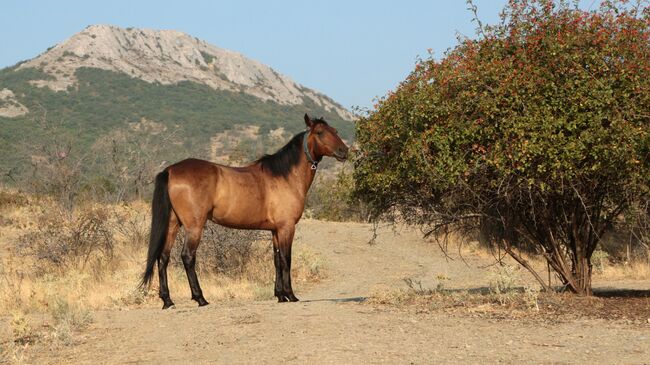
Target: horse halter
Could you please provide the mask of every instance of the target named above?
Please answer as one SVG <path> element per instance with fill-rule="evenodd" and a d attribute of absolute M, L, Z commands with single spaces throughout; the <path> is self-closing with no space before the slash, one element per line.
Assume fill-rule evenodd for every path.
<path fill-rule="evenodd" d="M 316 170 L 317 168 L 318 162 L 314 160 L 310 152 L 309 153 L 308 142 L 308 137 L 310 133 L 310 131 L 309 131 L 304 134 L 303 141 L 303 149 L 308 160 L 311 164 L 310 168 L 312 169 L 310 170 Z"/>

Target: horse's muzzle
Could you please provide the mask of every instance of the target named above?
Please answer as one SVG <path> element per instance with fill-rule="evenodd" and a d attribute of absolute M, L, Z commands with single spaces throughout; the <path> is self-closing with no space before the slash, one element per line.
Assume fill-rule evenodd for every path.
<path fill-rule="evenodd" d="M 342 162 L 348 159 L 348 148 L 346 148 L 342 147 L 337 149 L 333 156 L 337 161 Z"/>

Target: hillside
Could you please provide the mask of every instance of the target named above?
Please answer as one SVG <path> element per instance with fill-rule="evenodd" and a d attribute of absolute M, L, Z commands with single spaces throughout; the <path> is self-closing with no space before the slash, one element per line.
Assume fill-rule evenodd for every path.
<path fill-rule="evenodd" d="M 326 118 L 348 138 L 353 134 L 352 115 L 329 97 L 296 83 L 265 65 L 232 51 L 221 49 L 183 33 L 175 31 L 159 31 L 98 25 L 89 27 L 31 60 L 0 70 L 0 141 L 3 145 L 4 157 L 0 164 L 0 172 L 5 176 L 9 170 L 14 176 L 24 170 L 39 152 L 33 147 L 49 143 L 53 135 L 52 123 L 61 138 L 72 141 L 75 149 L 81 152 L 89 151 L 103 138 L 109 138 L 116 133 L 129 134 L 133 139 L 151 137 L 152 132 L 141 126 L 147 125 L 166 137 L 171 147 L 160 152 L 160 161 L 175 160 L 189 155 L 208 158 L 215 154 L 209 141 L 216 135 L 236 128 L 256 126 L 261 137 L 279 129 L 288 136 L 302 129 L 302 116 L 305 112 Z M 248 152 L 249 157 L 264 151 Z"/>

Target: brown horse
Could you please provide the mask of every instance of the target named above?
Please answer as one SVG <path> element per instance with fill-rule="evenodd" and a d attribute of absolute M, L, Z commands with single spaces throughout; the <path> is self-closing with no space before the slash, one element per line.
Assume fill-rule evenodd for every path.
<path fill-rule="evenodd" d="M 187 275 L 193 299 L 201 306 L 209 304 L 203 296 L 195 270 L 196 253 L 207 219 L 229 228 L 267 230 L 272 232 L 272 237 L 276 275 L 274 292 L 279 302 L 298 301 L 291 287 L 291 249 L 295 228 L 303 213 L 306 195 L 315 175 L 317 166 L 323 156 L 331 156 L 342 162 L 347 159 L 348 148 L 338 135 L 336 130 L 321 119 L 312 119 L 306 114 L 304 118 L 308 130 L 295 135 L 287 144 L 274 154 L 264 156 L 246 167 L 229 167 L 198 159 L 187 159 L 170 166 L 156 176 L 152 208 L 152 220 L 146 269 L 141 283 L 144 287 L 151 282 L 156 261 L 158 265 L 160 289 L 159 294 L 164 303 L 163 310 L 172 306 L 167 281 L 167 267 L 176 235 L 182 225 L 185 230 L 186 237 L 181 256 Z"/>

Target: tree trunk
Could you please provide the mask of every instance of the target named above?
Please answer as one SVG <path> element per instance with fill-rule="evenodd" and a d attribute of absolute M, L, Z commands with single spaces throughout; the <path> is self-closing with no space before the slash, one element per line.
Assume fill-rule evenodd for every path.
<path fill-rule="evenodd" d="M 592 251 L 587 249 L 587 245 L 584 240 L 576 239 L 573 246 L 556 240 L 550 235 L 547 243 L 550 250 L 544 255 L 549 265 L 557 272 L 565 287 L 571 291 L 579 295 L 592 295 L 591 282 L 592 267 L 590 257 Z M 566 247 L 569 251 L 566 255 L 563 252 L 562 247 Z"/>
<path fill-rule="evenodd" d="M 592 267 L 589 257 L 583 256 L 585 257 L 575 257 L 576 262 L 574 264 L 574 281 L 577 287 L 573 288 L 576 293 L 580 295 L 590 296 L 592 293 L 591 281 Z"/>

